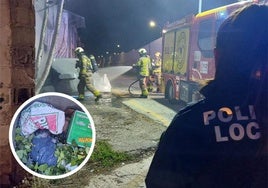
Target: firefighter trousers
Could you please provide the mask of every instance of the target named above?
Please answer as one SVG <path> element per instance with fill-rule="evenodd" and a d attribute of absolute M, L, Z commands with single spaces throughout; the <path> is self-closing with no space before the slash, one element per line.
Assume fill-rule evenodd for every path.
<path fill-rule="evenodd" d="M 139 76 L 139 84 L 141 91 L 141 95 L 144 96 L 148 96 L 147 81 L 148 77 L 144 76 Z"/>
<path fill-rule="evenodd" d="M 79 77 L 80 80 L 77 87 L 79 94 L 79 96 L 84 96 L 85 91 L 85 87 L 92 93 L 93 93 L 94 96 L 97 97 L 100 95 L 100 91 L 99 91 L 95 88 L 93 84 L 92 74 L 93 73 L 89 72 L 85 74 L 81 74 Z"/>

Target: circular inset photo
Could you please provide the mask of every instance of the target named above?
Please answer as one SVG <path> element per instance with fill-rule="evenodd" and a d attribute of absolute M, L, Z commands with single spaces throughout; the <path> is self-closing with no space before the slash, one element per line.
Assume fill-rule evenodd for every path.
<path fill-rule="evenodd" d="M 34 96 L 21 105 L 13 116 L 9 131 L 9 140 L 12 153 L 19 164 L 28 172 L 38 177 L 46 179 L 60 179 L 72 175 L 83 167 L 89 159 L 94 149 L 96 135 L 95 134 L 95 128 L 93 120 L 90 114 L 84 106 L 80 102 L 68 95 L 55 92 L 49 92 Z"/>

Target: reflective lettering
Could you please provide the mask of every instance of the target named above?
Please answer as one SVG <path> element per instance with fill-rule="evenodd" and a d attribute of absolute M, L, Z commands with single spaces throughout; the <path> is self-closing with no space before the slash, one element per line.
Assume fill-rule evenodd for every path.
<path fill-rule="evenodd" d="M 246 128 L 246 131 L 249 138 L 255 140 L 260 138 L 261 137 L 261 133 L 256 131 L 253 131 L 256 133 L 254 134 L 252 129 L 254 128 L 258 130 L 259 129 L 259 125 L 255 122 L 250 122 Z"/>
<path fill-rule="evenodd" d="M 204 112 L 203 115 L 204 123 L 205 125 L 209 125 L 209 121 L 215 118 L 216 117 L 216 113 L 213 111 L 206 111 L 208 112 Z"/>
<path fill-rule="evenodd" d="M 218 117 L 220 121 L 225 122 L 229 122 L 231 121 L 233 116 L 232 111 L 230 108 L 224 107 L 222 108 L 220 108 L 218 112 Z"/>
<path fill-rule="evenodd" d="M 240 124 L 236 123 L 230 125 L 229 128 L 229 135 L 222 135 L 222 131 L 220 126 L 215 126 L 214 128 L 216 140 L 218 142 L 224 142 L 229 141 L 229 139 L 236 141 L 239 141 L 243 139 L 247 136 L 250 139 L 255 140 L 260 138 L 261 137 L 261 133 L 259 131 L 259 125 L 255 122 L 249 122 L 245 128 Z"/>
<path fill-rule="evenodd" d="M 236 119 L 240 121 L 244 120 L 255 119 L 256 119 L 256 116 L 253 104 L 248 106 L 248 111 L 244 112 L 244 114 L 243 115 L 239 106 L 235 106 L 233 110 L 232 109 L 227 107 L 223 107 L 221 108 L 217 111 L 210 110 L 210 111 L 203 112 L 203 115 L 204 125 L 210 125 L 210 120 L 217 118 L 218 118 L 218 120 L 225 123 L 228 122 L 232 121 L 235 114 Z"/>
<path fill-rule="evenodd" d="M 256 114 L 255 113 L 254 106 L 253 105 L 249 105 L 249 111 L 251 119 L 256 119 Z"/>
<path fill-rule="evenodd" d="M 214 126 L 214 130 L 215 134 L 215 138 L 217 142 L 225 142 L 233 140 L 234 141 L 239 141 L 243 139 L 247 139 L 256 140 L 260 138 L 261 138 L 260 126 L 256 122 L 252 121 L 250 123 L 250 120 L 255 120 L 256 118 L 255 110 L 253 105 L 247 105 L 248 109 L 244 108 L 242 108 L 239 106 L 235 106 L 231 108 L 227 107 L 223 107 L 218 110 L 215 111 L 211 110 L 204 112 L 203 113 L 203 117 L 204 125 L 211 125 Z M 221 124 L 216 126 L 213 125 L 214 123 Z M 210 121 L 213 120 L 212 122 Z"/>
<path fill-rule="evenodd" d="M 240 107 L 238 106 L 236 106 L 235 109 L 237 120 L 247 120 L 250 118 L 247 116 L 243 116 L 241 113 Z"/>
<path fill-rule="evenodd" d="M 230 140 L 227 138 L 229 137 L 222 137 L 221 135 L 220 126 L 215 126 L 214 128 L 216 136 L 216 141 L 218 142 L 222 142 Z"/>
<path fill-rule="evenodd" d="M 240 140 L 245 136 L 245 132 L 243 126 L 239 124 L 235 123 L 236 124 L 232 124 L 229 129 L 229 132 L 230 136 L 232 139 L 237 141 Z M 237 130 L 238 134 L 236 136 L 235 130 Z"/>

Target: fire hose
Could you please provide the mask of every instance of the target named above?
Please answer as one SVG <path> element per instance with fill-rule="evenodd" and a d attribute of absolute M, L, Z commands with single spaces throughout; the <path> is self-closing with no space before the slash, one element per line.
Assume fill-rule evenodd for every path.
<path fill-rule="evenodd" d="M 131 91 L 136 90 L 135 85 L 138 81 L 139 83 L 139 79 L 137 79 L 131 83 L 128 88 L 128 91 L 130 95 L 134 96 L 135 94 Z"/>

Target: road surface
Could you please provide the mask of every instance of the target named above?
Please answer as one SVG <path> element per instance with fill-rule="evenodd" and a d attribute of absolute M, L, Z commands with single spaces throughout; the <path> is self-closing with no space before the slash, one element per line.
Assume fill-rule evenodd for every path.
<path fill-rule="evenodd" d="M 130 132 L 125 132 L 123 127 L 121 132 L 117 136 L 124 134 L 128 135 L 125 140 L 120 137 L 121 141 L 117 141 L 114 143 L 115 149 L 121 150 L 123 148 L 124 151 L 139 152 L 142 150 L 148 150 L 148 148 L 156 148 L 157 144 L 162 133 L 170 123 L 176 113 L 183 106 L 169 104 L 167 100 L 165 100 L 163 94 L 153 93 L 150 94 L 148 99 L 139 98 L 129 95 L 128 90 L 128 85 L 136 79 L 130 75 L 126 74 L 121 76 L 117 79 L 111 81 L 114 95 L 120 98 L 121 103 L 130 109 L 152 120 L 151 126 L 146 120 L 138 119 L 133 113 L 132 120 L 134 122 L 141 122 L 142 126 L 136 126 L 134 131 L 130 127 Z M 128 164 L 124 164 L 120 167 L 106 174 L 102 174 L 92 177 L 86 188 L 145 188 L 144 180 L 146 176 L 150 164 L 153 157 L 153 152 L 147 154 L 149 155 L 145 155 L 142 160 L 136 163 Z M 117 142 L 124 143 L 121 147 Z M 137 142 L 136 139 L 141 140 L 141 142 Z M 135 138 L 132 137 L 133 133 Z"/>
<path fill-rule="evenodd" d="M 113 94 L 110 102 L 103 100 L 96 104 L 92 95 L 87 97 L 83 103 L 91 115 L 94 121 L 96 132 L 96 136 L 97 140 L 104 140 L 110 143 L 114 150 L 126 152 L 138 156 L 139 161 L 131 164 L 123 164 L 118 168 L 110 170 L 104 173 L 97 173 L 97 170 L 86 165 L 76 174 L 61 181 L 56 187 L 74 187 L 97 188 L 145 188 L 144 180 L 160 137 L 172 120 L 177 111 L 182 107 L 178 105 L 170 105 L 166 99 L 165 101 L 163 94 L 155 93 L 150 93 L 149 98 L 145 99 L 136 97 L 139 95 L 139 89 L 137 89 L 137 96 L 129 95 L 128 86 L 136 79 L 134 74 L 124 74 L 117 78 L 112 80 L 111 79 L 112 91 Z"/>

